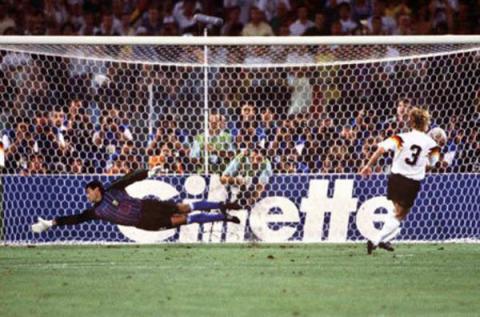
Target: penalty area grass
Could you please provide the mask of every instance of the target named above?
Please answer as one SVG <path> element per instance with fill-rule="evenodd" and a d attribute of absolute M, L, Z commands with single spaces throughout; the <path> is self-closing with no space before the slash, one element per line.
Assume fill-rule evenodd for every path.
<path fill-rule="evenodd" d="M 305 244 L 183 245 L 99 246 L 52 246 L 18 247 L 0 246 L 0 316 L 235 316 L 434 316 L 471 316 L 480 313 L 480 244 L 400 244 L 394 253 L 376 250 L 373 256 L 367 256 L 364 243 L 358 244 Z"/>

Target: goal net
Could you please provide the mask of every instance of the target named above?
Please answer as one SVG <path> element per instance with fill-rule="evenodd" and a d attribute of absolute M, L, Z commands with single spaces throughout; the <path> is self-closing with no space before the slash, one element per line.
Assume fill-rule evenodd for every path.
<path fill-rule="evenodd" d="M 442 145 L 441 164 L 432 167 L 414 206 L 397 237 L 401 241 L 476 241 L 480 235 L 480 42 L 440 44 L 416 39 L 416 43 L 360 44 L 361 40 L 344 43 L 338 38 L 315 38 L 293 45 L 284 39 L 249 43 L 248 39 L 218 38 L 211 45 L 206 38 L 185 38 L 162 44 L 162 39 L 149 39 L 152 43 L 136 44 L 140 37 L 120 44 L 110 38 L 80 39 L 78 44 L 60 44 L 46 37 L 44 43 L 23 41 L 12 44 L 0 44 L 0 170 L 0 240 L 9 243 L 80 242 L 304 242 L 336 242 L 359 241 L 372 237 L 382 228 L 384 216 L 394 208 L 386 198 L 386 177 L 392 157 L 387 155 L 379 161 L 371 178 L 363 179 L 356 174 L 375 149 L 376 144 L 389 136 L 408 130 L 406 115 L 412 106 L 428 108 L 432 118 L 432 127 L 440 127 L 447 133 L 447 142 Z M 92 222 L 70 227 L 55 228 L 42 234 L 33 234 L 29 227 L 40 216 L 45 218 L 76 213 L 88 207 L 83 186 L 94 178 L 108 183 L 131 170 L 161 166 L 163 175 L 131 185 L 127 190 L 134 197 L 154 196 L 177 201 L 237 199 L 247 207 L 237 212 L 242 224 L 191 225 L 159 232 L 149 232 L 102 222 Z M 242 186 L 228 185 L 229 180 L 241 177 Z"/>

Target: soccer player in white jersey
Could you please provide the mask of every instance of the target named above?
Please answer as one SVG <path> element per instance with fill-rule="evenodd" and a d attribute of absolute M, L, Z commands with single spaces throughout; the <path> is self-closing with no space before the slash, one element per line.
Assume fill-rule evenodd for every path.
<path fill-rule="evenodd" d="M 430 118 L 428 111 L 413 107 L 409 113 L 409 125 L 412 130 L 406 133 L 402 133 L 392 136 L 378 144 L 378 148 L 365 166 L 360 171 L 360 175 L 365 177 L 371 174 L 372 168 L 380 157 L 387 151 L 394 151 L 394 157 L 390 175 L 388 177 L 387 198 L 393 202 L 394 206 L 394 214 L 388 214 L 382 229 L 374 239 L 367 242 L 367 248 L 368 254 L 372 254 L 373 250 L 378 247 L 391 251 L 394 250 L 389 241 L 393 239 L 400 231 L 400 226 L 401 222 L 409 212 L 420 189 L 421 182 L 425 177 L 426 168 L 428 164 L 433 166 L 439 158 L 440 149 L 435 141 L 425 133 L 428 130 Z"/>

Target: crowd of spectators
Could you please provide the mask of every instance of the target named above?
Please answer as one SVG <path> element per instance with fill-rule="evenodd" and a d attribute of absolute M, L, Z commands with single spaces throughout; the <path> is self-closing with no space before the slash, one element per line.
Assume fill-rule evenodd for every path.
<path fill-rule="evenodd" d="M 205 131 L 203 69 L 199 67 L 119 62 L 16 52 L 0 49 L 0 136 L 6 156 L 6 168 L 1 172 L 27 174 L 60 173 L 125 173 L 139 167 L 162 165 L 164 173 L 206 173 L 221 173 L 245 148 L 269 161 L 275 173 L 355 173 L 380 140 L 406 129 L 405 117 L 412 104 L 427 107 L 431 112 L 434 125 L 446 129 L 449 141 L 443 148 L 444 165 L 436 171 L 471 172 L 480 170 L 480 112 L 479 59 L 476 51 L 426 58 L 412 58 L 396 61 L 325 66 L 314 63 L 338 58 L 349 52 L 349 47 L 320 46 L 313 51 L 301 47 L 279 53 L 270 48 L 252 47 L 247 50 L 229 50 L 226 55 L 241 64 L 275 63 L 279 57 L 288 63 L 306 63 L 305 67 L 220 67 L 212 68 L 208 84 L 208 131 Z M 191 18 L 197 12 L 225 17 L 225 25 L 211 29 L 211 35 L 276 35 L 411 34 L 476 33 L 479 25 L 477 11 L 480 1 L 447 0 L 416 1 L 350 0 L 325 1 L 265 0 L 184 1 L 74 0 L 16 1 L 0 0 L 0 32 L 4 34 L 93 35 L 160 35 L 197 34 L 201 28 Z M 190 52 L 200 62 L 204 53 L 200 50 Z M 167 52 L 155 52 L 169 55 L 182 57 L 179 51 Z M 392 54 L 395 48 L 383 47 Z"/>
<path fill-rule="evenodd" d="M 447 34 L 478 34 L 480 30 L 480 1 L 470 0 L 285 0 L 45 0 L 1 0 L 0 5 L 0 35 L 168 35 L 199 34 L 199 27 L 193 19 L 194 14 L 201 13 L 222 17 L 225 21 L 224 26 L 210 29 L 210 34 L 231 36 L 246 35 L 343 35 L 347 34 L 378 35 Z"/>
<path fill-rule="evenodd" d="M 2 172 L 24 174 L 61 173 L 125 173 L 140 167 L 162 166 L 164 173 L 204 173 L 207 160 L 209 173 L 222 173 L 236 156 L 244 150 L 253 150 L 269 161 L 274 173 L 355 173 L 374 150 L 377 143 L 386 137 L 407 130 L 406 116 L 412 105 L 426 106 L 432 114 L 432 126 L 441 126 L 448 133 L 448 142 L 443 148 L 443 156 L 447 164 L 436 171 L 467 172 L 480 171 L 480 87 L 475 79 L 480 77 L 476 52 L 454 54 L 427 59 L 409 59 L 399 62 L 319 67 L 313 66 L 289 68 L 220 68 L 209 80 L 208 144 L 206 140 L 204 115 L 202 69 L 188 66 L 168 66 L 132 63 L 108 62 L 85 64 L 80 72 L 78 61 L 65 57 L 37 55 L 2 51 L 0 67 L 1 88 L 0 127 L 3 146 L 6 152 L 6 167 Z"/>

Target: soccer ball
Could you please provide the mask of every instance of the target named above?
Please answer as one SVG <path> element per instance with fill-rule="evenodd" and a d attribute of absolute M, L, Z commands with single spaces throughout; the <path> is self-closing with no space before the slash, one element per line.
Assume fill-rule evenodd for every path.
<path fill-rule="evenodd" d="M 439 127 L 435 127 L 428 132 L 428 135 L 435 141 L 436 141 L 439 146 L 443 146 L 446 144 L 447 140 L 447 135 L 445 131 L 441 128 Z"/>

